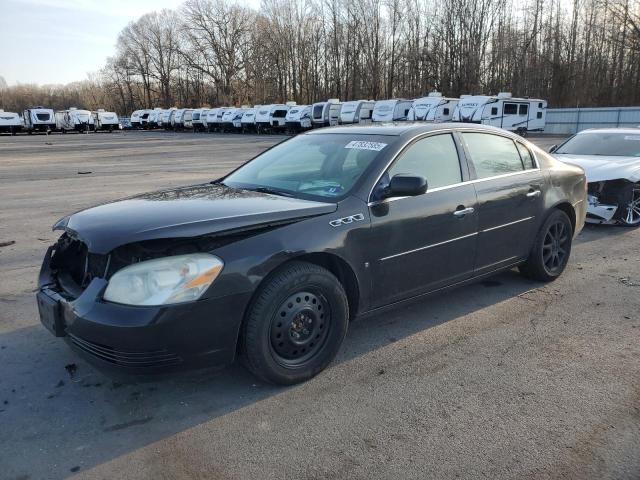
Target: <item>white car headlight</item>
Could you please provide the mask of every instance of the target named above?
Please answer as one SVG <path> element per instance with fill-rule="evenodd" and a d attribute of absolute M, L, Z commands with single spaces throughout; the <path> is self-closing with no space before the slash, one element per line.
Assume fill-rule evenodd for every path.
<path fill-rule="evenodd" d="M 103 297 L 106 301 L 130 305 L 147 306 L 153 306 L 180 303 L 197 300 L 218 276 L 224 267 L 223 261 L 214 255 L 203 253 L 191 254 L 167 257 L 145 261 L 125 267 L 114 274 L 110 279 Z"/>

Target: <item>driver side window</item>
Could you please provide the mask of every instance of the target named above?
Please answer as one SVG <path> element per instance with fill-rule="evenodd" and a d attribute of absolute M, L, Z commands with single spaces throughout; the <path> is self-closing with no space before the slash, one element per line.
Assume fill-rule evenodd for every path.
<path fill-rule="evenodd" d="M 421 176 L 427 179 L 428 189 L 430 189 L 452 185 L 462 181 L 461 169 L 456 145 L 451 134 L 442 134 L 421 139 L 409 146 L 389 169 L 388 174 L 389 179 L 398 174 L 404 174 Z"/>

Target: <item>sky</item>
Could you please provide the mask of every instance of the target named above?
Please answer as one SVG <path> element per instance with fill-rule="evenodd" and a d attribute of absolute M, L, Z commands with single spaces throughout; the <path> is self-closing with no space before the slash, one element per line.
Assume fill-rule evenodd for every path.
<path fill-rule="evenodd" d="M 0 74 L 10 86 L 19 83 L 56 84 L 73 82 L 86 79 L 88 73 L 96 72 L 105 65 L 106 58 L 113 55 L 118 34 L 128 23 L 151 11 L 180 6 L 185 0 L 0 0 Z M 248 0 L 237 2 L 255 7 L 260 3 L 256 0 Z"/>

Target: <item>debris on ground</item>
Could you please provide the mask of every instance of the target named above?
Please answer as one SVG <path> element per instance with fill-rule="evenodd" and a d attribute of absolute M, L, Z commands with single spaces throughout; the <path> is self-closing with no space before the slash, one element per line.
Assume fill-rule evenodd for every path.
<path fill-rule="evenodd" d="M 75 363 L 71 363 L 64 366 L 65 369 L 68 373 L 71 379 L 72 378 L 73 378 L 78 368 L 76 364 Z"/>
<path fill-rule="evenodd" d="M 4 247 L 12 245 L 16 243 L 14 240 L 12 240 L 10 241 L 0 242 L 0 247 Z"/>
<path fill-rule="evenodd" d="M 626 277 L 621 277 L 623 278 L 619 278 L 618 280 L 621 284 L 632 287 L 640 287 L 640 282 L 631 280 L 630 278 Z"/>

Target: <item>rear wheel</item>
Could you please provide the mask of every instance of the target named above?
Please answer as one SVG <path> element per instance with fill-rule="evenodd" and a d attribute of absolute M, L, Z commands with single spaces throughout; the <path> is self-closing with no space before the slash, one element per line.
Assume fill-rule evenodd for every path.
<path fill-rule="evenodd" d="M 268 382 L 287 385 L 304 381 L 311 378 L 320 372 L 335 358 L 346 334 L 349 318 L 347 297 L 339 280 L 329 271 L 316 265 L 304 262 L 291 262 L 283 267 L 260 288 L 248 311 L 241 342 L 242 354 L 246 365 L 253 374 Z"/>
<path fill-rule="evenodd" d="M 571 222 L 566 213 L 560 210 L 554 210 L 543 224 L 534 241 L 534 244 L 528 259 L 519 269 L 523 275 L 536 280 L 548 282 L 556 279 L 562 274 L 568 262 L 571 250 L 573 233 Z"/>

